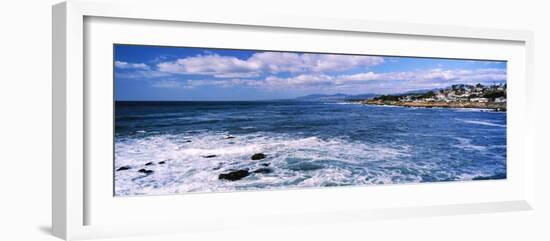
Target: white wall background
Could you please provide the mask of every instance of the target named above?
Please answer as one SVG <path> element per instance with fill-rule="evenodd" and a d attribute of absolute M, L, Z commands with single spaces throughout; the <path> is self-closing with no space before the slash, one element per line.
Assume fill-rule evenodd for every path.
<path fill-rule="evenodd" d="M 550 189 L 547 185 L 550 181 L 550 156 L 547 151 L 550 144 L 546 137 L 550 136 L 550 99 L 550 80 L 547 75 L 550 51 L 550 15 L 545 1 L 462 0 L 458 1 L 416 0 L 353 1 L 349 0 L 325 1 L 300 1 L 294 0 L 248 1 L 243 0 L 221 1 L 200 0 L 201 4 L 211 8 L 212 14 L 245 14 L 251 11 L 261 10 L 290 15 L 377 20 L 531 30 L 535 32 L 536 107 L 539 112 L 537 118 L 537 152 L 538 157 L 537 176 L 537 193 L 535 211 L 397 220 L 316 226 L 306 224 L 282 230 L 263 229 L 259 230 L 227 230 L 223 233 L 202 233 L 174 236 L 127 238 L 115 240 L 218 240 L 222 239 L 261 240 L 397 240 L 550 240 Z M 51 86 L 51 5 L 59 2 L 52 0 L 13 0 L 2 2 L 0 9 L 0 203 L 0 240 L 57 240 L 49 234 L 51 214 Z"/>

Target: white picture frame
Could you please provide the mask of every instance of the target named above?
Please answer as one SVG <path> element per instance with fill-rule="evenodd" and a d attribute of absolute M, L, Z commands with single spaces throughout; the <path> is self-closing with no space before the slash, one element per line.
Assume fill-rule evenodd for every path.
<path fill-rule="evenodd" d="M 52 223 L 54 235 L 66 240 L 127 235 L 184 232 L 225 228 L 234 226 L 272 224 L 290 225 L 302 222 L 321 223 L 376 219 L 523 210 L 533 209 L 535 157 L 532 150 L 534 146 L 533 113 L 529 96 L 532 92 L 533 56 L 533 34 L 528 31 L 490 29 L 337 19 L 306 18 L 263 14 L 255 16 L 209 15 L 206 9 L 193 9 L 193 4 L 174 1 L 136 2 L 113 1 L 103 2 L 72 0 L 53 6 L 53 114 Z M 114 170 L 98 171 L 90 175 L 90 169 L 99 168 L 87 159 L 90 155 L 90 145 L 94 140 L 87 139 L 90 132 L 90 112 L 93 115 L 98 92 L 87 92 L 99 86 L 86 84 L 85 79 L 90 77 L 85 68 L 96 68 L 94 63 L 110 56 L 89 59 L 89 48 L 97 48 L 87 44 L 90 34 L 100 38 L 90 37 L 97 42 L 105 41 L 112 44 L 115 39 L 101 37 L 109 34 L 99 27 L 87 28 L 85 24 L 97 24 L 110 24 L 119 28 L 149 23 L 147 29 L 153 31 L 167 25 L 201 24 L 226 30 L 251 28 L 255 31 L 274 31 L 278 34 L 295 31 L 302 33 L 314 32 L 320 36 L 349 34 L 387 36 L 397 39 L 422 39 L 426 41 L 449 42 L 441 47 L 473 43 L 479 48 L 487 46 L 487 51 L 471 57 L 500 56 L 512 62 L 510 89 L 508 140 L 511 146 L 508 157 L 511 174 L 505 182 L 486 182 L 404 185 L 389 185 L 366 187 L 226 193 L 148 197 L 117 199 L 101 194 L 101 184 L 94 185 L 94 175 L 106 175 Z M 367 202 L 351 201 L 344 209 L 321 202 L 314 204 L 309 200 L 324 200 L 328 197 L 341 196 L 330 201 L 336 203 L 351 199 L 361 200 L 365 192 L 372 196 L 400 199 L 406 195 L 416 196 L 423 192 L 429 200 L 391 201 L 381 197 Z M 201 205 L 215 206 L 221 199 L 233 206 L 247 205 L 256 215 L 218 209 L 208 213 L 202 213 Z M 250 203 L 268 203 L 283 197 L 300 200 L 294 208 L 284 202 L 267 210 Z M 148 219 L 132 216 L 137 209 L 159 203 L 168 208 L 142 214 Z M 172 44 L 159 29 L 158 38 L 134 39 L 138 43 Z M 438 195 L 451 188 L 459 194 L 477 193 L 460 198 L 452 195 L 436 200 Z M 498 48 L 489 49 L 499 44 L 510 47 L 509 54 L 499 53 Z M 174 210 L 175 206 L 183 203 L 193 207 Z M 234 222 L 229 223 L 222 217 L 232 215 Z M 128 35 L 120 34 L 122 39 L 130 42 Z M 443 54 L 450 58 L 458 53 L 449 53 Z M 106 100 L 113 101 L 109 92 Z M 366 202 L 371 206 L 361 208 Z M 494 193 L 485 195 L 491 189 Z M 104 68 L 101 73 L 110 71 Z"/>

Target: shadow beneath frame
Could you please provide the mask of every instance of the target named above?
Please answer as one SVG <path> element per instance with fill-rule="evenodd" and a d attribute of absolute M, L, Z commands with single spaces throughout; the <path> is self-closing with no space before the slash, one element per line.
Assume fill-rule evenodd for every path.
<path fill-rule="evenodd" d="M 39 225 L 38 230 L 45 234 L 52 235 L 53 235 L 52 231 L 52 227 L 47 225 L 42 225 L 44 226 L 40 226 Z"/>

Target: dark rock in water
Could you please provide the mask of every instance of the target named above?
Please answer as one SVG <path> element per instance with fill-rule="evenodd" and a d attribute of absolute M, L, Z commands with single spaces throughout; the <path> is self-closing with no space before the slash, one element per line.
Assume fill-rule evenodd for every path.
<path fill-rule="evenodd" d="M 129 166 L 123 166 L 119 168 L 115 171 L 122 171 L 131 169 L 131 167 Z"/>
<path fill-rule="evenodd" d="M 502 179 L 506 179 L 507 177 L 505 173 L 500 173 L 490 176 L 478 176 L 473 178 L 472 180 L 491 180 Z"/>
<path fill-rule="evenodd" d="M 208 155 L 204 156 L 201 157 L 205 158 L 210 158 L 217 157 L 217 155 Z"/>
<path fill-rule="evenodd" d="M 144 165 L 147 166 L 153 165 L 153 162 L 149 162 Z"/>
<path fill-rule="evenodd" d="M 141 169 L 139 170 L 138 171 L 138 172 L 146 174 L 150 174 L 154 172 L 153 170 Z"/>
<path fill-rule="evenodd" d="M 228 173 L 225 173 L 219 174 L 219 179 L 221 180 L 223 179 L 233 181 L 239 180 L 251 174 L 250 173 L 248 170 L 238 170 L 236 171 L 232 171 Z"/>
<path fill-rule="evenodd" d="M 257 153 L 251 156 L 252 161 L 253 160 L 260 160 L 266 158 L 266 155 L 262 153 Z"/>
<path fill-rule="evenodd" d="M 270 165 L 270 163 L 260 163 L 260 165 L 266 167 Z"/>
<path fill-rule="evenodd" d="M 162 161 L 158 162 L 158 164 L 165 164 L 167 162 L 165 161 Z"/>
<path fill-rule="evenodd" d="M 190 140 L 185 140 L 182 142 L 187 143 L 193 142 Z"/>
<path fill-rule="evenodd" d="M 260 168 L 255 170 L 254 169 L 253 173 L 260 173 L 265 174 L 272 173 L 273 171 L 273 169 L 269 168 Z"/>

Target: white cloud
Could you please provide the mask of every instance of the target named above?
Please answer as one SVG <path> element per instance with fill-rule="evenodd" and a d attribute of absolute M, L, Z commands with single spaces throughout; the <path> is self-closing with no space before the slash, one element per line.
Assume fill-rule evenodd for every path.
<path fill-rule="evenodd" d="M 146 79 L 157 78 L 166 77 L 170 76 L 170 74 L 165 72 L 155 71 L 157 70 L 133 70 L 135 71 L 127 72 L 116 72 L 115 74 L 116 78 L 127 79 Z"/>
<path fill-rule="evenodd" d="M 149 66 L 144 63 L 132 63 L 120 61 L 115 61 L 115 67 L 121 69 L 134 69 L 149 70 L 150 68 Z"/>
<path fill-rule="evenodd" d="M 341 55 L 319 54 L 304 54 L 277 52 L 261 52 L 253 54 L 250 58 L 244 60 L 234 57 L 215 55 L 201 55 L 179 59 L 175 61 L 159 63 L 157 66 L 159 71 L 177 74 L 185 74 L 208 75 L 219 78 L 250 78 L 257 77 L 264 73 L 269 73 L 273 74 L 282 73 L 327 73 L 347 70 L 358 67 L 369 67 L 381 64 L 385 61 L 382 57 Z"/>
<path fill-rule="evenodd" d="M 273 87 L 282 87 L 280 88 L 295 87 L 313 86 L 324 85 L 330 85 L 334 83 L 334 78 L 330 76 L 321 74 L 316 74 L 312 75 L 308 74 L 303 74 L 292 77 L 286 78 L 281 78 L 274 76 L 270 76 L 266 78 L 263 82 L 264 86 Z"/>
<path fill-rule="evenodd" d="M 243 79 L 235 78 L 233 79 L 207 79 L 191 80 L 187 80 L 185 86 L 189 88 L 193 88 L 203 86 L 229 87 L 238 85 L 241 86 L 247 86 L 251 87 L 264 85 L 262 80 L 250 79 Z"/>
<path fill-rule="evenodd" d="M 304 54 L 303 57 L 314 72 L 329 72 L 342 71 L 359 67 L 369 67 L 377 65 L 384 63 L 384 59 L 382 57 L 368 56 L 359 56 L 343 55 L 309 54 Z"/>
<path fill-rule="evenodd" d="M 457 83 L 470 84 L 481 82 L 491 82 L 506 81 L 506 70 L 493 68 L 494 69 L 457 70 L 452 70 L 434 69 L 423 71 L 393 72 L 381 73 L 375 73 L 371 72 L 348 75 L 342 75 L 335 78 L 335 83 L 338 84 L 363 83 L 370 81 L 406 81 L 411 83 L 409 84 L 431 82 L 445 85 Z"/>
<path fill-rule="evenodd" d="M 488 69 L 459 70 L 453 70 L 433 69 L 420 74 L 415 76 L 415 80 L 420 81 L 440 81 L 443 83 L 447 82 L 451 82 L 469 84 L 481 82 L 488 82 L 505 81 L 507 77 L 507 74 L 505 69 L 490 68 Z"/>
<path fill-rule="evenodd" d="M 159 71 L 175 74 L 185 74 L 208 75 L 221 78 L 226 77 L 254 77 L 259 75 L 261 67 L 259 63 L 241 60 L 235 57 L 222 56 L 216 55 L 200 55 L 198 56 L 185 58 L 170 62 L 162 62 L 157 65 Z"/>
<path fill-rule="evenodd" d="M 171 89 L 180 88 L 186 88 L 186 86 L 180 82 L 172 80 L 160 80 L 162 81 L 157 81 L 152 84 L 151 86 L 157 88 L 167 88 Z"/>
<path fill-rule="evenodd" d="M 354 90 L 352 88 L 374 86 L 376 87 L 392 89 L 405 89 L 446 87 L 453 84 L 468 84 L 502 82 L 506 80 L 506 69 L 500 69 L 451 70 L 434 69 L 424 71 L 390 72 L 381 73 L 369 72 L 346 75 L 328 75 L 319 73 L 307 74 L 299 74 L 295 76 L 283 78 L 272 75 L 262 79 L 245 79 L 241 78 L 225 79 L 206 79 L 188 80 L 181 83 L 179 87 L 184 86 L 188 88 L 203 86 L 230 87 L 237 86 L 254 87 L 268 89 L 311 88 L 309 89 L 322 88 L 337 88 Z"/>

